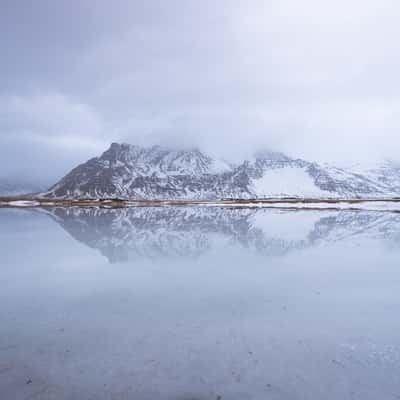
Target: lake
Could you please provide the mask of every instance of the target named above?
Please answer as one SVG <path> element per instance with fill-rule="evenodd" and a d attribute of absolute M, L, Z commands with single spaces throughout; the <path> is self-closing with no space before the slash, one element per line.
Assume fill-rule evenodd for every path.
<path fill-rule="evenodd" d="M 0 280 L 0 398 L 9 400 L 30 399 L 240 400 L 253 399 L 400 399 L 400 214 L 391 212 L 234 209 L 212 207 L 140 208 L 117 209 L 77 208 L 31 209 L 0 209 L 0 241 L 1 245 Z"/>

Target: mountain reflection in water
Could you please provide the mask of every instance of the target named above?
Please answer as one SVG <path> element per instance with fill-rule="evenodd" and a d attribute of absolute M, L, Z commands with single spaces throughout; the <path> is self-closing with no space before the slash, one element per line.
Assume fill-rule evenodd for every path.
<path fill-rule="evenodd" d="M 137 258 L 178 257 L 198 257 L 218 246 L 241 246 L 249 250 L 270 256 L 281 256 L 293 251 L 307 248 L 329 242 L 366 237 L 374 239 L 382 239 L 394 245 L 400 241 L 400 214 L 386 212 L 344 211 L 327 212 L 311 211 L 295 211 L 263 209 L 229 209 L 209 207 L 151 207 L 143 208 L 110 209 L 90 208 L 56 208 L 45 211 L 73 237 L 91 248 L 99 250 L 111 263 L 123 262 Z"/>

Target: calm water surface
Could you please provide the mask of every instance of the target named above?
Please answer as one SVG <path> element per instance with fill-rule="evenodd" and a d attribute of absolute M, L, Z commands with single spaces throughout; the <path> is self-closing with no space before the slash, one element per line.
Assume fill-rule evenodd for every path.
<path fill-rule="evenodd" d="M 334 212 L 259 210 L 236 210 L 213 208 L 146 208 L 111 210 L 57 208 L 48 211 L 0 210 L 0 399 L 117 399 L 219 400 L 230 399 L 400 399 L 400 214 L 350 211 Z"/>

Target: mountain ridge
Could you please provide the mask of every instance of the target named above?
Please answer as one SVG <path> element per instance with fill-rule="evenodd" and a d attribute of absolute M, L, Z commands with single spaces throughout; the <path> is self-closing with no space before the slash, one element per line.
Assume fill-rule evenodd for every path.
<path fill-rule="evenodd" d="M 400 195 L 400 167 L 393 164 L 383 164 L 377 169 L 366 171 L 360 171 L 324 165 L 298 158 L 292 158 L 280 152 L 258 152 L 251 160 L 247 160 L 235 165 L 211 156 L 196 148 L 188 149 L 175 149 L 159 146 L 144 147 L 123 143 L 112 143 L 110 147 L 99 156 L 80 164 L 42 195 L 46 197 L 69 198 L 122 198 L 158 200 L 176 199 L 195 200 L 214 200 L 224 198 L 247 199 L 251 198 L 290 197 L 345 198 L 390 197 Z"/>

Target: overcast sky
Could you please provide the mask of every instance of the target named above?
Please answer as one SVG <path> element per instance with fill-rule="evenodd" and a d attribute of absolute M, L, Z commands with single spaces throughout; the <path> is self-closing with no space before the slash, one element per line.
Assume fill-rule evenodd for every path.
<path fill-rule="evenodd" d="M 115 140 L 144 145 L 196 146 L 222 157 L 246 157 L 255 150 L 272 149 L 315 160 L 350 164 L 383 158 L 400 159 L 400 2 L 396 0 L 217 0 L 0 0 L 0 176 L 14 176 L 49 181 L 57 179 L 78 163 L 101 153 Z"/>

